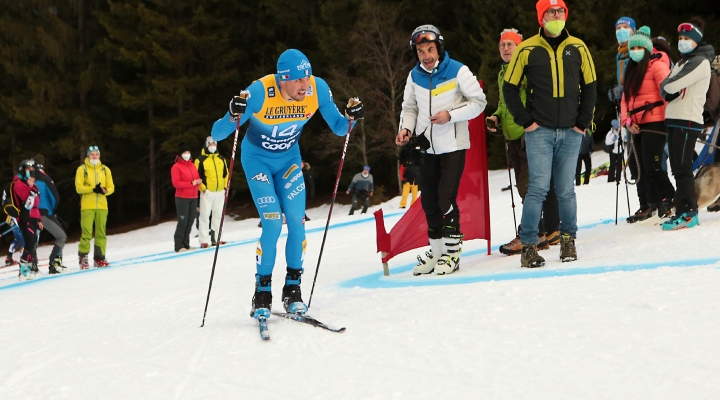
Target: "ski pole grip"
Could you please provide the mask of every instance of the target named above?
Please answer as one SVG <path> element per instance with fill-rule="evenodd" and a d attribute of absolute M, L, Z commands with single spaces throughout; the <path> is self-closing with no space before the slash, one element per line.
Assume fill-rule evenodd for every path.
<path fill-rule="evenodd" d="M 248 99 L 250 94 L 249 91 L 245 90 L 241 90 L 243 91 L 240 91 L 239 96 L 240 97 L 244 99 Z"/>

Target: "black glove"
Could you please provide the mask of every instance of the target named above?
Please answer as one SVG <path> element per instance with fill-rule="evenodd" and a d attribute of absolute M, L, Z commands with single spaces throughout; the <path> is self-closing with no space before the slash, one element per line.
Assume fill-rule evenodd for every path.
<path fill-rule="evenodd" d="M 680 96 L 680 92 L 676 92 L 678 93 L 666 93 L 664 100 L 669 103 L 670 102 L 674 100 Z"/>
<path fill-rule="evenodd" d="M 249 97 L 249 93 L 246 91 L 242 91 L 239 96 L 234 96 L 229 104 L 229 111 L 231 116 L 236 118 L 240 115 L 245 113 L 247 106 L 247 100 Z"/>
<path fill-rule="evenodd" d="M 103 190 L 100 184 L 101 183 L 98 183 L 93 190 L 94 193 L 103 194 Z"/>
<path fill-rule="evenodd" d="M 346 117 L 351 118 L 355 120 L 364 119 L 364 110 L 362 102 L 356 97 L 354 98 L 350 98 L 346 107 L 345 112 Z"/>

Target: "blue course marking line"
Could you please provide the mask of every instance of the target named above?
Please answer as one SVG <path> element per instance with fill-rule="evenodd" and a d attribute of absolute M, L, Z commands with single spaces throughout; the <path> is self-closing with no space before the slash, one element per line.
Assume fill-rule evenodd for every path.
<path fill-rule="evenodd" d="M 111 268 L 115 268 L 130 265 L 175 259 L 188 256 L 196 255 L 215 250 L 214 246 L 206 249 L 198 249 L 191 251 L 179 253 L 170 251 L 133 257 L 113 262 Z M 88 270 L 78 270 L 61 274 L 49 275 L 45 275 L 39 279 L 24 281 L 22 282 L 18 281 L 5 285 L 0 286 L 0 291 L 30 284 L 35 283 L 72 276 L 81 273 L 86 273 L 94 271 L 104 270 L 106 268 L 92 268 Z M 374 216 L 351 221 L 343 222 L 331 225 L 328 229 L 340 228 L 359 224 L 374 220 Z M 260 238 L 253 238 L 238 241 L 230 242 L 221 247 L 228 247 L 239 246 L 256 243 Z M 326 227 L 316 227 L 318 228 L 306 229 L 306 234 L 324 231 Z M 394 212 L 384 216 L 386 217 L 394 217 L 402 214 L 402 212 Z M 1 280 L 16 279 L 14 274 L 10 274 L 10 278 L 0 279 Z M 279 237 L 286 237 L 288 233 L 284 233 Z"/>

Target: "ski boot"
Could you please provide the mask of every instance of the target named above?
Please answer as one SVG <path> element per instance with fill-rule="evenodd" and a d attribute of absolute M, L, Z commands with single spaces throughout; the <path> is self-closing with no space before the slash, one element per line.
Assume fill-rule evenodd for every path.
<path fill-rule="evenodd" d="M 256 282 L 255 293 L 252 300 L 252 308 L 250 314 L 250 316 L 256 319 L 261 318 L 261 317 L 266 319 L 270 317 L 271 313 L 272 300 L 271 283 L 272 276 L 262 276 L 255 274 Z"/>
<path fill-rule="evenodd" d="M 699 223 L 697 210 L 691 210 L 681 214 L 673 216 L 670 220 L 664 222 L 661 226 L 663 231 L 667 231 L 683 229 L 691 228 L 697 226 Z"/>
<path fill-rule="evenodd" d="M 65 267 L 62 263 L 62 257 L 57 257 L 51 261 L 49 268 L 49 274 L 55 274 L 64 273 L 68 271 L 67 267 Z"/>
<path fill-rule="evenodd" d="M 87 253 L 86 255 L 80 255 L 79 258 L 79 267 L 81 270 L 85 270 L 90 269 L 88 258 L 88 257 Z"/>
<path fill-rule="evenodd" d="M 18 276 L 20 282 L 25 281 L 32 279 L 30 276 L 30 271 L 31 263 L 20 262 L 19 268 L 19 272 Z"/>
<path fill-rule="evenodd" d="M 13 258 L 11 253 L 6 258 L 5 262 L 5 266 L 10 266 L 15 264 L 16 263 Z"/>
<path fill-rule="evenodd" d="M 425 252 L 425 259 L 420 255 L 417 256 L 418 264 L 413 269 L 413 275 L 417 276 L 434 272 L 436 266 L 443 251 L 443 241 L 440 237 L 439 239 L 429 239 L 431 249 Z"/>
<path fill-rule="evenodd" d="M 101 268 L 110 267 L 110 263 L 105 259 L 95 259 L 94 262 L 94 268 Z"/>
<path fill-rule="evenodd" d="M 307 307 L 302 299 L 300 283 L 303 270 L 292 269 L 288 267 L 282 294 L 283 306 L 287 313 L 304 314 L 307 312 Z"/>
<path fill-rule="evenodd" d="M 439 259 L 435 268 L 435 274 L 440 275 L 451 274 L 459 269 L 460 258 L 462 250 L 462 240 L 464 235 L 455 228 L 450 228 L 448 227 L 444 229 L 442 241 L 443 247 L 443 251 L 442 255 Z"/>

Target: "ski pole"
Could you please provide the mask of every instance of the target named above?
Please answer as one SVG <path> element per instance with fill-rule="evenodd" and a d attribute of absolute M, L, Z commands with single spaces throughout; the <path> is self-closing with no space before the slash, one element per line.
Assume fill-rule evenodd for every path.
<path fill-rule="evenodd" d="M 323 236 L 321 247 L 313 280 L 313 284 L 308 302 L 307 307 L 310 308 L 312 298 L 322 256 L 333 208 L 335 201 L 345 157 L 347 151 L 353 119 L 349 119 L 348 128 L 345 141 L 339 166 L 329 211 Z"/>
<path fill-rule="evenodd" d="M 518 232 L 516 218 L 513 189 L 512 186 L 512 179 L 510 169 L 511 171 L 511 165 L 509 155 L 509 147 L 506 139 L 505 141 L 506 157 L 506 161 L 510 186 L 511 200 L 511 204 L 513 213 L 514 227 L 516 235 L 518 237 Z"/>
<path fill-rule="evenodd" d="M 201 327 L 204 327 L 205 320 L 214 276 L 219 249 L 223 227 L 225 213 L 226 211 L 228 198 L 235 157 L 236 159 L 236 153 L 238 141 L 240 125 L 242 114 L 237 115 L 234 139 L 232 150 L 232 154 L 229 167 L 227 185 L 225 191 L 224 200 L 220 223 L 218 230 L 216 246 L 209 285 Z M 240 97 L 246 100 L 249 96 L 249 92 L 245 91 L 240 91 Z"/>

